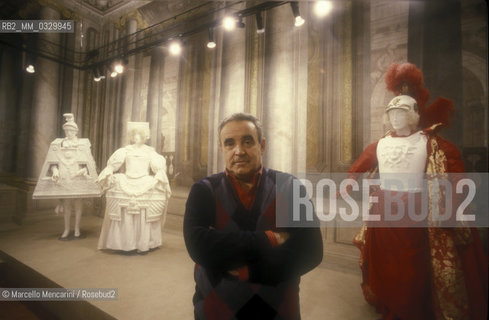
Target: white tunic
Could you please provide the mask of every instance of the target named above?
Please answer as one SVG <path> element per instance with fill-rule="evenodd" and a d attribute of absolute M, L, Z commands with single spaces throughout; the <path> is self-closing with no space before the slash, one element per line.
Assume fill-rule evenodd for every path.
<path fill-rule="evenodd" d="M 388 136 L 379 140 L 377 147 L 377 156 L 382 190 L 390 190 L 414 192 L 420 192 L 423 187 L 423 180 L 427 157 L 427 137 L 420 131 L 406 137 L 396 137 Z"/>

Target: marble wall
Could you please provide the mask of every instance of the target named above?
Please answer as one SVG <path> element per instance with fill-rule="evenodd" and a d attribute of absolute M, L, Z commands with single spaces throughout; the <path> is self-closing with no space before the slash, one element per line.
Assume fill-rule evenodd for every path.
<path fill-rule="evenodd" d="M 371 45 L 370 82 L 372 92 L 371 96 L 369 117 L 372 125 L 370 132 L 370 142 L 378 140 L 386 132 L 381 120 L 385 109 L 385 105 L 393 98 L 393 94 L 385 90 L 384 76 L 387 69 L 393 62 L 404 62 L 408 60 L 408 17 L 410 2 L 406 1 L 376 1 L 371 3 L 370 11 L 371 15 L 370 41 Z"/>
<path fill-rule="evenodd" d="M 458 107 L 464 110 L 461 120 L 465 133 L 462 138 L 463 151 L 465 163 L 468 171 L 482 171 L 487 168 L 488 158 L 488 154 L 487 150 L 489 137 L 488 132 L 489 107 L 488 84 L 488 65 L 487 60 L 488 44 L 487 40 L 488 36 L 487 7 L 479 1 L 475 0 L 462 1 L 461 16 L 462 51 L 461 55 L 462 63 L 462 105 Z"/>

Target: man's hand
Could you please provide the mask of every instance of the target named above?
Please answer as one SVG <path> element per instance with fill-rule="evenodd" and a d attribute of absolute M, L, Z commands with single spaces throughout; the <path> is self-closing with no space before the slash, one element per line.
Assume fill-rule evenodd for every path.
<path fill-rule="evenodd" d="M 88 175 L 88 171 L 86 167 L 81 168 L 80 170 L 78 170 L 76 175 L 78 176 L 82 176 L 86 177 Z"/>
<path fill-rule="evenodd" d="M 59 171 L 57 167 L 58 166 L 52 166 L 51 169 L 52 170 L 52 174 L 51 178 L 54 182 L 58 182 L 59 178 Z"/>
<path fill-rule="evenodd" d="M 274 235 L 278 246 L 283 244 L 284 243 L 289 239 L 290 235 L 288 232 L 273 232 Z M 239 277 L 240 273 L 239 274 L 239 269 L 235 269 L 227 271 L 229 275 L 237 277 Z M 210 226 L 209 228 L 211 229 L 215 229 L 214 228 Z"/>

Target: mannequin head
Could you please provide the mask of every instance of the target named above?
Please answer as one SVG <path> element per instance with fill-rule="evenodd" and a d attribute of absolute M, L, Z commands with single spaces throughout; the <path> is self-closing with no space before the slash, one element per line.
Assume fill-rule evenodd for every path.
<path fill-rule="evenodd" d="M 66 122 L 64 123 L 62 127 L 65 133 L 66 138 L 70 140 L 76 139 L 78 131 L 78 127 L 76 123 L 74 121 L 74 115 L 71 113 L 66 113 L 62 115 L 64 117 Z"/>
<path fill-rule="evenodd" d="M 390 124 L 394 131 L 395 130 L 404 130 L 408 128 L 410 129 L 409 122 L 409 116 L 408 111 L 401 109 L 391 109 L 387 114 Z"/>
<path fill-rule="evenodd" d="M 76 139 L 78 131 L 78 127 L 77 127 L 76 123 L 72 122 L 67 122 L 63 125 L 63 129 L 65 133 L 66 138 L 70 140 L 75 139 Z"/>
<path fill-rule="evenodd" d="M 135 128 L 130 131 L 130 143 L 133 144 L 140 145 L 145 144 L 149 137 L 148 138 L 145 131 L 140 129 L 141 128 Z"/>
<path fill-rule="evenodd" d="M 403 134 L 401 135 L 409 134 L 413 131 L 417 129 L 419 121 L 419 115 L 417 111 L 417 107 L 416 100 L 409 96 L 402 95 L 396 97 L 390 101 L 385 111 L 384 116 L 384 124 L 390 129 L 394 130 L 398 134 Z"/>

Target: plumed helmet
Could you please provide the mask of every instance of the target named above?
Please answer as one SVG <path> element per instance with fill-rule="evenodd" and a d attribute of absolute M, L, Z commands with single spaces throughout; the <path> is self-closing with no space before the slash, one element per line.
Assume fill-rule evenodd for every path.
<path fill-rule="evenodd" d="M 410 110 L 418 113 L 420 117 L 420 123 L 421 127 L 425 128 L 437 125 L 448 126 L 452 122 L 455 111 L 453 103 L 451 100 L 439 97 L 431 104 L 427 106 L 429 98 L 429 92 L 424 86 L 424 77 L 422 72 L 412 63 L 404 62 L 406 63 L 393 63 L 388 69 L 385 76 L 386 89 L 397 95 L 389 104 L 386 108 L 386 112 L 394 108 L 400 108 L 396 105 L 405 106 L 400 109 L 406 109 L 411 106 Z M 408 98 L 413 99 L 415 103 L 409 102 Z"/>
<path fill-rule="evenodd" d="M 410 96 L 406 95 L 400 95 L 395 97 L 390 101 L 385 110 L 386 113 L 391 110 L 394 109 L 402 109 L 407 111 L 411 111 L 418 112 L 418 109 L 416 100 Z"/>
<path fill-rule="evenodd" d="M 62 125 L 63 130 L 69 129 L 78 131 L 78 127 L 76 123 L 74 121 L 74 115 L 71 113 L 67 113 L 63 114 L 64 117 L 66 122 Z"/>

